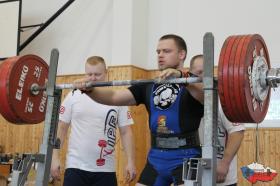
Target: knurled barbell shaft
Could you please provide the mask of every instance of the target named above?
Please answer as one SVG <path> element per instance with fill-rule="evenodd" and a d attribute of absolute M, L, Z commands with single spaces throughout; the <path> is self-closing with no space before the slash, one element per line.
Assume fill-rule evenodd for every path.
<path fill-rule="evenodd" d="M 157 84 L 163 84 L 167 83 L 172 84 L 184 84 L 197 83 L 202 82 L 202 79 L 198 77 L 189 77 L 187 78 L 179 78 L 162 80 L 158 79 L 153 79 L 143 80 L 145 79 L 137 80 L 117 80 L 102 82 L 87 82 L 83 87 L 79 87 L 83 85 L 80 85 L 78 86 L 74 84 L 58 84 L 56 85 L 56 89 L 67 89 L 86 88 L 96 87 L 113 86 L 125 86 L 129 85 L 146 84 L 156 83 Z M 32 86 L 31 87 L 31 91 L 34 92 L 35 92 L 47 89 L 46 88 L 45 86 L 39 86 L 35 84 Z"/>

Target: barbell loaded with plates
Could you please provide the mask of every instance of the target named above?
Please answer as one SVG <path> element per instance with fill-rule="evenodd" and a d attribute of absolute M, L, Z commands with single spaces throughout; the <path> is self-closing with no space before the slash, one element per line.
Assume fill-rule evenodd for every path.
<path fill-rule="evenodd" d="M 3 117 L 8 121 L 12 123 L 27 123 L 34 124 L 42 122 L 44 120 L 47 101 L 46 86 L 48 75 L 48 66 L 46 62 L 38 56 L 32 55 L 26 55 L 21 57 L 14 57 L 6 59 L 0 66 L 0 100 L 1 104 L 0 111 Z M 164 80 L 155 79 L 147 80 L 126 80 L 118 81 L 96 82 L 90 82 L 85 84 L 85 87 L 117 86 L 154 83 L 178 83 L 183 84 L 187 83 L 202 82 L 201 78 L 195 77 L 183 78 Z M 54 87 L 57 89 L 76 89 L 75 84 L 58 84 Z"/>
<path fill-rule="evenodd" d="M 263 121 L 268 109 L 270 97 L 270 91 L 271 87 L 278 87 L 280 83 L 280 69 L 271 69 L 269 57 L 266 45 L 262 37 L 257 34 L 253 35 L 238 35 L 228 37 L 224 43 L 220 54 L 218 68 L 218 91 L 223 111 L 229 120 L 233 122 L 256 123 Z M 15 57 L 9 58 L 2 62 L 0 66 L 0 100 L 1 104 L 0 111 L 3 117 L 10 122 L 15 123 L 28 123 L 32 124 L 39 123 L 44 120 L 47 97 L 45 83 L 46 85 L 48 74 L 48 66 L 44 60 L 37 56 L 33 55 L 26 55 L 21 57 Z M 200 78 L 187 77 L 189 78 L 181 78 L 165 80 L 129 80 L 101 82 L 92 82 L 85 84 L 85 87 L 118 86 L 153 83 L 196 83 L 201 82 Z M 74 84 L 56 84 L 55 89 L 72 89 L 76 88 Z"/>

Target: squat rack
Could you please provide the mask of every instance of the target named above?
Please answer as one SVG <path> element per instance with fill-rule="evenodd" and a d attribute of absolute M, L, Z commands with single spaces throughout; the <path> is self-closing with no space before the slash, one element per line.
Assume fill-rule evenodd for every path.
<path fill-rule="evenodd" d="M 203 41 L 204 67 L 204 76 L 203 80 L 204 88 L 204 117 L 205 121 L 204 130 L 205 131 L 204 136 L 204 142 L 202 148 L 202 158 L 192 158 L 189 163 L 184 162 L 183 174 L 184 186 L 211 186 L 216 184 L 216 158 L 217 150 L 216 146 L 217 134 L 218 100 L 217 85 L 217 81 L 214 80 L 214 37 L 212 33 L 205 33 Z M 61 90 L 55 89 L 55 85 L 59 52 L 57 49 L 53 49 L 51 53 L 50 65 L 46 92 L 48 97 L 47 108 L 45 117 L 43 141 L 40 147 L 40 152 L 37 154 L 25 154 L 22 160 L 16 161 L 13 167 L 12 180 L 11 186 L 23 186 L 33 163 L 37 163 L 37 167 L 36 186 L 44 186 L 48 185 L 53 148 L 59 148 L 60 144 L 59 140 L 56 138 L 56 134 L 58 121 L 58 116 L 61 98 Z M 196 177 L 194 180 L 192 176 L 196 171 Z"/>
<path fill-rule="evenodd" d="M 183 165 L 183 178 L 185 186 L 212 186 L 216 185 L 216 171 L 217 163 L 216 159 L 217 149 L 217 129 L 218 107 L 218 101 L 217 82 L 214 78 L 214 38 L 213 34 L 208 32 L 204 36 L 203 40 L 204 70 L 203 84 L 204 88 L 204 136 L 204 140 L 202 148 L 202 158 L 192 158 L 188 161 L 185 161 Z M 195 178 L 192 177 L 195 173 Z"/>

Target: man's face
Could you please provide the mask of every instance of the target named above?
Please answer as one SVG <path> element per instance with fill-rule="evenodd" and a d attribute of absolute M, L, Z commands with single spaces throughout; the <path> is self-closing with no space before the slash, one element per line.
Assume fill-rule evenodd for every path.
<path fill-rule="evenodd" d="M 198 76 L 201 77 L 203 76 L 203 58 L 201 57 L 198 58 L 197 57 L 193 63 L 192 68 L 191 66 L 190 72 L 193 73 L 193 74 Z"/>
<path fill-rule="evenodd" d="M 106 79 L 106 70 L 104 65 L 100 63 L 99 63 L 95 65 L 91 65 L 87 63 L 86 62 L 85 69 L 86 77 L 89 78 L 90 81 L 105 81 Z"/>
<path fill-rule="evenodd" d="M 175 43 L 173 39 L 163 39 L 165 40 L 160 40 L 157 47 L 158 62 L 158 66 L 160 70 L 163 70 L 167 68 L 178 68 L 183 65 L 183 62 L 186 54 L 185 51 L 181 50 L 179 50 Z"/>

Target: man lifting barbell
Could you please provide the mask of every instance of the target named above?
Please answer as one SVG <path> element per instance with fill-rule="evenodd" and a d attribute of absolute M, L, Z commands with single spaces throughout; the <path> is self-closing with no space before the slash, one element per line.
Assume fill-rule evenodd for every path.
<path fill-rule="evenodd" d="M 168 186 L 173 183 L 176 185 L 183 185 L 182 175 L 183 165 L 183 160 L 201 156 L 201 151 L 198 133 L 198 129 L 203 113 L 203 97 L 202 83 L 190 84 L 185 85 L 179 84 L 170 84 L 165 84 L 133 85 L 127 89 L 119 90 L 111 90 L 99 88 L 89 89 L 85 91 L 89 96 L 98 102 L 110 105 L 134 105 L 145 104 L 147 110 L 149 114 L 149 124 L 151 132 L 151 146 L 146 165 L 141 175 L 137 185 L 145 185 Z M 183 74 L 186 78 L 189 74 L 182 72 L 183 64 L 187 54 L 187 48 L 184 40 L 180 37 L 176 35 L 166 35 L 160 38 L 157 48 L 158 60 L 158 66 L 161 71 L 159 78 L 166 79 L 172 77 L 180 78 Z"/>

